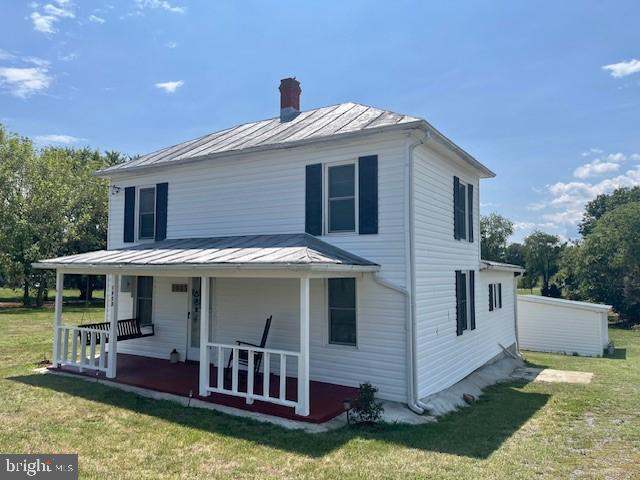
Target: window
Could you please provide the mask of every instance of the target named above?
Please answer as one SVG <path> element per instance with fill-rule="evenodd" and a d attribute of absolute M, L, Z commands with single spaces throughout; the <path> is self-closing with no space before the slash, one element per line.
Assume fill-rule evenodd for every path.
<path fill-rule="evenodd" d="M 469 242 L 474 242 L 473 229 L 474 220 L 473 209 L 473 203 L 474 199 L 473 190 L 473 184 L 462 183 L 458 177 L 454 177 L 454 238 L 458 240 L 466 240 Z"/>
<path fill-rule="evenodd" d="M 345 232 L 356 232 L 356 187 L 355 164 L 350 164 L 328 167 L 328 192 L 327 196 L 328 206 L 328 218 L 327 220 L 329 233 Z"/>
<path fill-rule="evenodd" d="M 489 311 L 493 311 L 493 310 L 502 308 L 502 283 L 495 283 L 493 284 L 489 284 Z"/>
<path fill-rule="evenodd" d="M 456 332 L 458 336 L 463 334 L 464 330 L 473 330 L 476 328 L 475 319 L 475 273 L 472 269 L 471 271 L 456 271 L 456 280 L 455 284 L 456 292 Z"/>
<path fill-rule="evenodd" d="M 141 325 L 147 325 L 152 323 L 153 277 L 147 276 L 139 276 L 137 279 L 136 302 L 136 309 L 137 319 L 140 321 Z"/>
<path fill-rule="evenodd" d="M 332 278 L 328 280 L 328 304 L 329 326 L 329 343 L 339 345 L 356 346 L 356 280 L 353 278 Z"/>
<path fill-rule="evenodd" d="M 467 189 L 465 184 L 459 182 L 458 189 L 458 202 L 456 215 L 456 219 L 458 227 L 458 233 L 459 239 L 466 239 L 467 235 L 466 230 L 466 224 L 465 220 L 467 217 L 467 204 L 466 197 Z"/>
<path fill-rule="evenodd" d="M 139 193 L 138 226 L 138 239 L 155 239 L 155 214 L 156 192 L 156 187 L 149 187 L 147 188 L 140 188 Z"/>

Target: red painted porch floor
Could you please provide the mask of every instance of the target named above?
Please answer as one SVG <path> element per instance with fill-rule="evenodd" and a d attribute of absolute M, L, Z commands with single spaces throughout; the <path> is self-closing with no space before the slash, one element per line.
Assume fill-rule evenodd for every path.
<path fill-rule="evenodd" d="M 192 393 L 193 397 L 208 402 L 236 408 L 305 422 L 322 423 L 331 419 L 343 412 L 343 399 L 354 399 L 359 392 L 356 388 L 314 381 L 310 381 L 310 415 L 306 417 L 296 415 L 293 408 L 256 400 L 251 404 L 247 404 L 245 398 L 222 394 L 212 393 L 207 397 L 198 396 L 199 374 L 199 362 L 191 362 L 172 364 L 165 360 L 126 354 L 118 354 L 116 378 L 107 381 L 188 397 Z M 297 378 L 286 377 L 286 399 L 297 400 Z M 64 367 L 52 369 L 85 376 L 104 378 L 104 374 L 93 371 L 80 372 L 74 367 Z M 280 379 L 278 375 L 270 374 L 270 396 L 278 396 Z M 238 387 L 239 391 L 247 392 L 246 372 L 240 371 Z M 259 373 L 254 382 L 256 394 L 262 394 L 263 377 Z M 210 378 L 214 386 L 217 380 L 217 367 L 211 366 Z M 230 379 L 226 379 L 225 387 L 230 388 Z"/>

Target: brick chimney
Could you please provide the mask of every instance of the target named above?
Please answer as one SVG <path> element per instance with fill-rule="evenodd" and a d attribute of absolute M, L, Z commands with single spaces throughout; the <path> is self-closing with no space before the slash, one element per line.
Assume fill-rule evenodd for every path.
<path fill-rule="evenodd" d="M 293 78 L 288 78 L 282 79 L 279 87 L 281 102 L 280 116 L 281 122 L 286 122 L 295 118 L 300 113 L 300 96 L 301 92 L 300 83 L 294 76 Z"/>

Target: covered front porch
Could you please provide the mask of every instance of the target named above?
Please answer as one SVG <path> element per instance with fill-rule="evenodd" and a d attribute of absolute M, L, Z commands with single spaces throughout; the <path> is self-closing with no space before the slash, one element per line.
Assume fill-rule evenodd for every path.
<path fill-rule="evenodd" d="M 356 388 L 315 381 L 309 381 L 310 408 L 308 417 L 295 414 L 295 408 L 260 400 L 256 400 L 249 405 L 243 397 L 211 392 L 207 397 L 198 395 L 199 383 L 199 362 L 188 361 L 171 364 L 166 360 L 127 354 L 118 354 L 117 359 L 118 366 L 117 377 L 108 380 L 117 383 L 190 398 L 194 398 L 226 406 L 290 419 L 315 423 L 323 423 L 342 413 L 344 400 L 354 398 L 358 392 Z M 66 372 L 94 378 L 106 378 L 104 373 L 84 369 L 80 371 L 79 367 L 68 365 L 57 367 L 51 366 L 51 370 Z M 285 383 L 287 400 L 293 402 L 297 401 L 297 378 L 287 377 Z M 277 397 L 281 383 L 280 375 L 272 374 L 268 380 L 270 396 Z M 264 375 L 260 372 L 254 380 L 253 391 L 261 397 L 264 391 Z M 241 371 L 238 380 L 238 391 L 244 393 L 248 391 L 246 371 Z M 210 365 L 210 378 L 217 378 L 218 370 L 215 365 Z M 227 388 L 231 388 L 230 380 L 227 371 Z"/>
<path fill-rule="evenodd" d="M 39 267 L 57 269 L 57 285 L 62 285 L 65 272 L 107 274 L 106 318 L 104 322 L 81 325 L 64 325 L 62 318 L 62 297 L 57 294 L 55 307 L 53 368 L 85 375 L 104 377 L 116 382 L 284 417 L 319 422 L 325 421 L 342 412 L 343 399 L 355 397 L 358 389 L 334 384 L 333 376 L 325 374 L 317 382 L 310 379 L 312 284 L 319 285 L 323 279 L 350 277 L 354 279 L 379 268 L 372 263 L 304 234 L 204 239 L 170 240 L 113 251 L 96 252 L 40 262 Z M 124 314 L 120 304 L 129 297 L 123 283 L 142 276 L 154 279 L 152 323 L 141 322 L 140 313 L 146 308 L 144 303 Z M 262 342 L 256 327 L 256 312 L 264 313 L 263 319 L 273 310 L 279 310 L 274 320 L 280 331 L 272 341 L 266 342 L 268 327 L 262 332 Z M 169 363 L 169 347 L 174 344 L 184 347 L 179 363 Z M 150 351 L 148 345 L 160 345 L 161 349 Z M 172 287 L 188 285 L 189 295 L 182 289 Z M 213 320 L 214 312 L 226 318 Z M 233 298 L 234 308 L 229 308 L 229 298 Z M 212 294 L 217 285 L 218 296 Z"/>

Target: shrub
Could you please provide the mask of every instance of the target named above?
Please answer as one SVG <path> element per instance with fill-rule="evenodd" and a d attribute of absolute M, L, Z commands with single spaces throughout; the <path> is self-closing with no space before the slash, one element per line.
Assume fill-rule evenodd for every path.
<path fill-rule="evenodd" d="M 360 423 L 374 423 L 380 421 L 384 409 L 381 402 L 376 399 L 375 395 L 378 390 L 371 383 L 367 382 L 360 385 L 360 388 L 358 396 L 353 403 L 353 413 L 356 421 Z"/>

